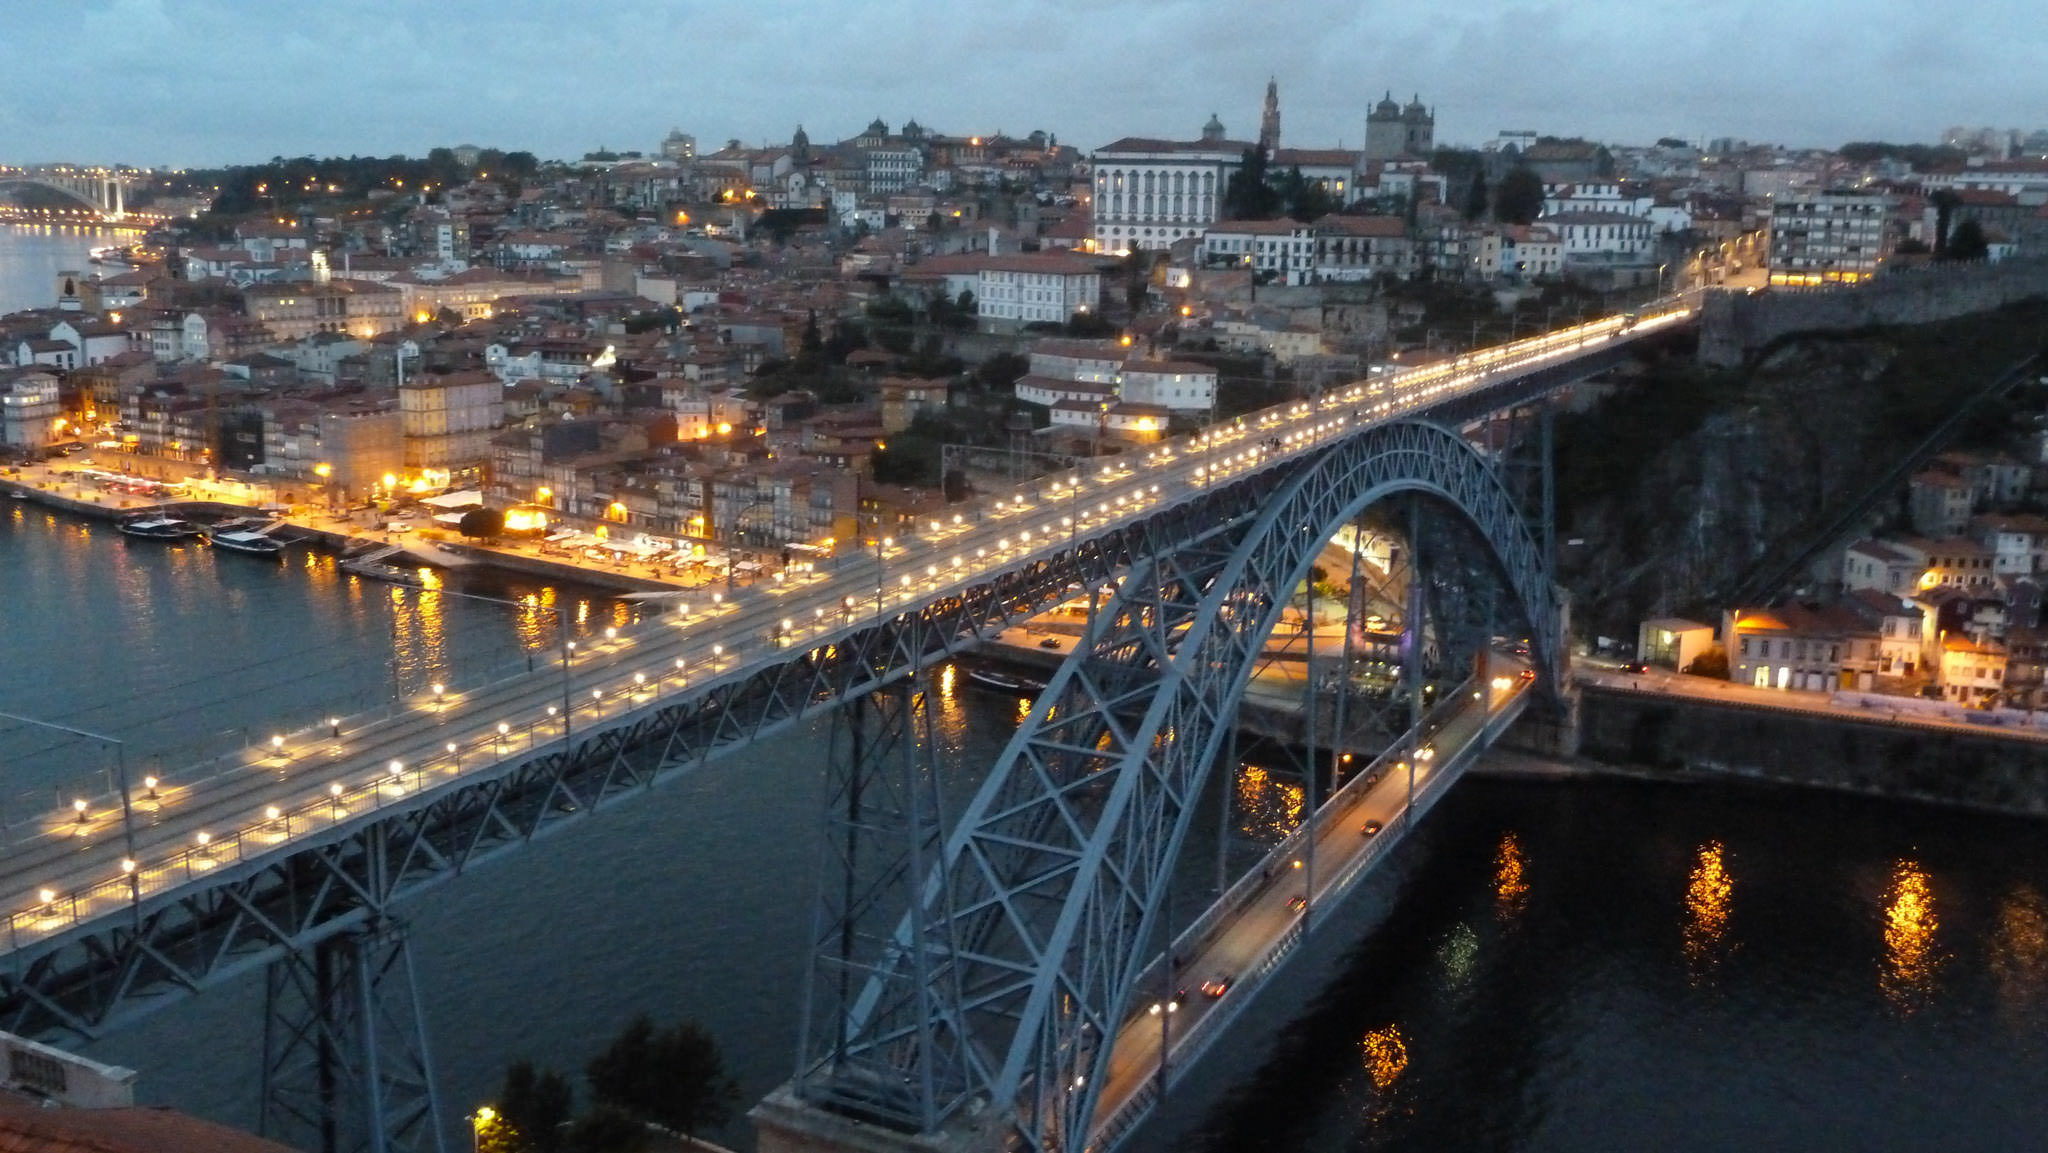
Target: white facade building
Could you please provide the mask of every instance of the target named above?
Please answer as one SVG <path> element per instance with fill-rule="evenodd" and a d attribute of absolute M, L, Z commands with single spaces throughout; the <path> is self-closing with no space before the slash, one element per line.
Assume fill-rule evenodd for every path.
<path fill-rule="evenodd" d="M 59 380 L 54 374 L 27 371 L 0 388 L 0 444 L 15 448 L 37 450 L 44 448 L 54 439 L 55 422 L 60 417 Z"/>
<path fill-rule="evenodd" d="M 1038 253 L 984 258 L 975 294 L 979 319 L 1016 323 L 1045 322 L 1064 323 L 1076 313 L 1091 310 L 1099 306 L 1102 276 L 1092 261 L 1056 253 Z"/>
<path fill-rule="evenodd" d="M 1537 224 L 1554 232 L 1562 244 L 1563 257 L 1567 260 L 1590 257 L 1624 261 L 1649 257 L 1654 247 L 1653 224 L 1645 218 L 1617 212 L 1581 212 L 1564 213 L 1540 218 Z"/>
<path fill-rule="evenodd" d="M 1273 282 L 1294 286 L 1312 283 L 1315 277 L 1317 258 L 1315 231 L 1311 225 L 1285 218 L 1268 221 L 1234 221 L 1212 225 L 1202 240 L 1202 261 L 1209 266 L 1237 266 L 1251 269 Z"/>
<path fill-rule="evenodd" d="M 1235 172 L 1252 143 L 1223 139 L 1221 126 L 1213 120 L 1200 141 L 1174 141 L 1135 137 L 1123 138 L 1095 152 L 1091 161 L 1094 174 L 1093 211 L 1095 251 L 1106 252 L 1166 248 L 1178 240 L 1201 236 L 1218 217 L 1230 175 Z"/>
<path fill-rule="evenodd" d="M 1886 221 L 1890 212 L 1890 199 L 1884 195 L 1840 191 L 1792 194 L 1772 204 L 1768 264 L 1770 284 L 1795 286 L 1858 282 L 1874 275 L 1884 255 Z"/>

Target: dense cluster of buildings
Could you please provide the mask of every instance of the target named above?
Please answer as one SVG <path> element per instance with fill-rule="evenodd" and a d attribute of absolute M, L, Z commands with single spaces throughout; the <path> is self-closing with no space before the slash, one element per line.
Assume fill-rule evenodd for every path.
<path fill-rule="evenodd" d="M 1644 623 L 1638 649 L 1643 659 L 1681 670 L 1717 644 L 1725 655 L 1730 680 L 1753 687 L 1814 692 L 1851 691 L 1937 699 L 1957 706 L 2048 708 L 2048 629 L 2042 628 L 2043 589 L 2048 586 L 2048 517 L 2022 509 L 2048 484 L 2048 435 L 2036 436 L 2029 459 L 2007 454 L 1959 451 L 1941 454 L 1909 481 L 1900 531 L 1854 541 L 1843 549 L 1839 576 L 1823 600 L 1769 607 L 1735 607 L 1724 611 L 1719 627 L 1669 618 Z"/>
<path fill-rule="evenodd" d="M 1278 85 L 1268 85 L 1256 136 L 1235 139 L 1214 114 L 1192 140 L 1127 136 L 1086 153 L 1046 133 L 959 135 L 878 119 L 839 142 L 815 141 L 799 126 L 785 145 L 705 147 L 676 130 L 649 155 L 600 153 L 514 181 L 479 171 L 442 187 L 379 190 L 368 203 L 328 212 L 316 200 L 152 236 L 163 262 L 62 273 L 52 307 L 0 318 L 0 446 L 24 454 L 72 443 L 273 481 L 283 494 L 338 504 L 459 484 L 560 516 L 677 535 L 786 541 L 853 534 L 917 513 L 940 495 L 873 482 L 888 441 L 993 387 L 1008 410 L 981 420 L 978 445 L 1069 457 L 1107 452 L 1223 415 L 1221 356 L 1254 359 L 1241 404 L 1284 369 L 1298 380 L 1356 377 L 1384 358 L 1440 355 L 1433 332 L 1416 345 L 1398 334 L 1416 315 L 1401 286 L 1428 280 L 1529 297 L 1555 281 L 1646 291 L 1768 272 L 1784 285 L 1852 280 L 1974 218 L 1999 256 L 2041 243 L 2048 163 L 1987 155 L 1939 172 L 1747 145 L 1614 147 L 1515 130 L 1445 159 L 1428 105 L 1388 97 L 1362 109 L 1362 147 L 1297 146 L 1283 139 Z M 1252 167 L 1315 195 L 1316 218 L 1232 219 L 1232 188 Z M 1515 179 L 1541 189 L 1520 224 L 1496 219 L 1487 195 Z M 792 387 L 759 385 L 795 363 L 811 374 Z M 1006 356 L 1013 369 L 984 379 L 962 371 Z M 473 166 L 483 151 L 465 144 L 451 153 Z"/>

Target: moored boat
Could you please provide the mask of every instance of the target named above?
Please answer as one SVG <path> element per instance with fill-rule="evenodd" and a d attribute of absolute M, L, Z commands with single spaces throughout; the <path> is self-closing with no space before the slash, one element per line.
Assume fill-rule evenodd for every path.
<path fill-rule="evenodd" d="M 224 529 L 217 526 L 207 535 L 210 542 L 216 546 L 234 551 L 258 555 L 275 556 L 284 552 L 284 542 L 259 531 L 243 528 Z"/>
<path fill-rule="evenodd" d="M 149 513 L 120 522 L 117 527 L 122 534 L 153 539 L 174 540 L 190 538 L 201 534 L 201 527 L 193 522 L 159 513 Z"/>
<path fill-rule="evenodd" d="M 371 579 L 379 580 L 414 588 L 425 588 L 425 582 L 417 572 L 379 561 L 356 558 L 342 560 L 338 566 L 341 571 Z"/>
<path fill-rule="evenodd" d="M 1044 691 L 1046 685 L 1042 682 L 989 669 L 971 668 L 965 673 L 969 682 L 980 687 L 1000 692 L 1027 695 L 1035 695 Z"/>

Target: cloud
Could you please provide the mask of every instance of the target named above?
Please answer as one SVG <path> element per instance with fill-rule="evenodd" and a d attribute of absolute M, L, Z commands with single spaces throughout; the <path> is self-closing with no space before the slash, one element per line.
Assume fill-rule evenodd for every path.
<path fill-rule="evenodd" d="M 1981 0 L 1965 17 L 1930 21 L 1923 6 L 1892 0 L 1646 5 L 1625 0 L 1478 0 L 1431 8 L 1373 0 L 1029 0 L 986 10 L 942 0 L 720 0 L 438 0 L 358 0 L 336 5 L 282 5 L 262 0 L 81 0 L 9 12 L 10 55 L 39 65 L 0 72 L 1 160 L 209 164 L 289 154 L 408 153 L 465 141 L 571 157 L 598 145 L 650 149 L 672 125 L 712 142 L 785 140 L 799 122 L 822 140 L 851 135 L 875 115 L 959 133 L 1045 129 L 1085 148 L 1125 134 L 1192 135 L 1213 111 L 1239 136 L 1254 131 L 1266 78 L 1279 78 L 1286 139 L 1299 145 L 1358 144 L 1366 107 L 1387 89 L 1434 104 L 1440 140 L 1477 143 L 1508 127 L 1638 142 L 1673 133 L 1827 145 L 1854 138 L 1930 139 L 1950 122 L 2038 128 L 2022 119 L 2048 107 L 2048 22 L 2020 0 Z"/>

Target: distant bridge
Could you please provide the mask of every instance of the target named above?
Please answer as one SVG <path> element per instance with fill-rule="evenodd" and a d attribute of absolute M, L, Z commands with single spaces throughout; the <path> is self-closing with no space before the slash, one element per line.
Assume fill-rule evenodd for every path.
<path fill-rule="evenodd" d="M 128 169 L 95 167 L 89 168 L 60 165 L 26 167 L 0 166 L 0 187 L 11 185 L 33 186 L 58 192 L 97 212 L 104 221 L 118 223 L 127 217 L 125 186 L 136 178 L 136 173 Z"/>

